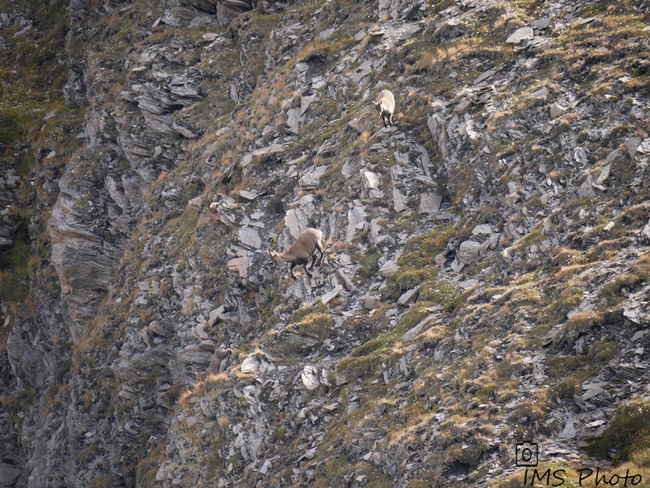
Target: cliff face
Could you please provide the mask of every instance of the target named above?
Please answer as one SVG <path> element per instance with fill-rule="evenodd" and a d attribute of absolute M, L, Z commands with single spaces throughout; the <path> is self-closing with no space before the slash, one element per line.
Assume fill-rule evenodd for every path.
<path fill-rule="evenodd" d="M 378 2 L 189 0 L 156 2 L 75 0 L 19 5 L 1 0 L 0 273 L 2 284 L 0 486 L 520 486 L 525 472 L 516 463 L 516 443 L 528 440 L 538 444 L 540 466 L 576 480 L 581 467 L 607 466 L 610 473 L 628 470 L 648 480 L 650 271 L 648 5 L 638 2 L 540 2 L 383 0 Z M 271 265 L 266 248 L 286 250 L 307 226 L 321 228 L 327 240 L 325 261 L 310 280 L 299 268 L 297 282 Z M 396 125 L 385 129 L 371 101 L 384 88 L 396 94 Z"/>

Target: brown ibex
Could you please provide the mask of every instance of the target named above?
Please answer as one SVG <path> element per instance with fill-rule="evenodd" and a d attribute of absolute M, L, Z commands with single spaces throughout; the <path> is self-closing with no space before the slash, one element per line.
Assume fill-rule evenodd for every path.
<path fill-rule="evenodd" d="M 324 256 L 323 241 L 323 234 L 319 229 L 309 228 L 302 233 L 294 244 L 284 253 L 279 254 L 270 250 L 268 252 L 273 263 L 279 270 L 283 261 L 290 263 L 290 273 L 293 279 L 297 279 L 294 273 L 294 267 L 298 265 L 304 265 L 305 272 L 309 277 L 313 277 L 310 271 L 321 264 Z M 320 254 L 319 259 L 315 253 L 317 249 Z M 311 268 L 308 266 L 311 258 Z"/>
<path fill-rule="evenodd" d="M 388 90 L 382 90 L 373 102 L 378 111 L 379 115 L 382 117 L 382 121 L 385 127 L 389 126 L 387 124 L 394 125 L 393 117 L 395 106 L 395 100 L 393 94 Z"/>

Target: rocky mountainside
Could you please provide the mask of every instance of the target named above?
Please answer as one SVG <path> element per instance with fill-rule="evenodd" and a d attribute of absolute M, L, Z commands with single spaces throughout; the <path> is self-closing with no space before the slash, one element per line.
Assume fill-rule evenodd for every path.
<path fill-rule="evenodd" d="M 585 486 L 588 469 L 650 487 L 650 78 L 650 6 L 646 1 L 356 0 L 53 0 L 48 2 L 0 0 L 0 438 L 0 487 L 158 487 L 240 486 L 381 487 L 518 486 L 549 481 Z M 308 226 L 324 231 L 327 256 L 311 278 L 298 266 L 296 280 L 272 265 L 267 250 L 285 251 Z M 384 127 L 372 102 L 383 88 L 396 95 L 395 125 Z"/>

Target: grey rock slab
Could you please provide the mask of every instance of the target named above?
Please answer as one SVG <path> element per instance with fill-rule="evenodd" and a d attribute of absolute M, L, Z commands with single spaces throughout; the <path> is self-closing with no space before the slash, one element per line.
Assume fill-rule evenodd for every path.
<path fill-rule="evenodd" d="M 326 304 L 336 297 L 343 289 L 343 286 L 339 284 L 335 287 L 329 292 L 321 296 L 320 299 L 321 303 Z"/>
<path fill-rule="evenodd" d="M 566 439 L 570 439 L 575 438 L 575 437 L 577 433 L 575 428 L 575 424 L 573 419 L 569 419 L 566 423 L 564 428 L 561 433 L 560 431 L 559 437 Z"/>
<path fill-rule="evenodd" d="M 551 21 L 550 17 L 545 17 L 538 19 L 534 20 L 531 22 L 531 26 L 536 29 L 541 30 L 545 29 L 550 25 L 550 21 Z"/>
<path fill-rule="evenodd" d="M 256 199 L 258 195 L 256 193 L 244 190 L 243 190 L 239 192 L 239 195 L 243 198 L 247 200 L 252 201 Z"/>
<path fill-rule="evenodd" d="M 597 383 L 593 384 L 584 385 L 583 388 L 584 392 L 581 397 L 584 401 L 591 399 L 603 393 L 606 390 L 602 387 L 607 385 L 607 383 Z"/>
<path fill-rule="evenodd" d="M 601 437 L 608 425 L 606 421 L 599 419 L 584 425 L 580 435 L 580 440 L 585 441 L 595 439 Z"/>
<path fill-rule="evenodd" d="M 545 87 L 538 90 L 537 90 L 531 94 L 531 97 L 538 100 L 547 100 L 549 94 L 549 90 Z"/>
<path fill-rule="evenodd" d="M 334 26 L 323 31 L 318 34 L 319 38 L 323 39 L 327 39 L 333 35 L 336 30 Z"/>
<path fill-rule="evenodd" d="M 557 118 L 561 115 L 566 111 L 565 107 L 556 102 L 550 105 L 550 114 L 553 119 Z"/>
<path fill-rule="evenodd" d="M 636 151 L 645 155 L 649 155 L 650 153 L 650 138 L 645 138 L 641 143 L 636 149 Z"/>
<path fill-rule="evenodd" d="M 453 271 L 457 273 L 461 271 L 465 265 L 465 263 L 457 258 L 450 264 L 452 271 Z"/>
<path fill-rule="evenodd" d="M 433 214 L 437 213 L 440 208 L 442 201 L 442 197 L 435 193 L 422 193 L 420 196 L 419 213 Z"/>
<path fill-rule="evenodd" d="M 300 126 L 301 113 L 301 109 L 297 108 L 287 110 L 287 122 L 286 120 L 287 131 L 293 134 L 297 134 L 299 130 Z"/>
<path fill-rule="evenodd" d="M 470 263 L 478 259 L 481 253 L 482 246 L 479 242 L 468 240 L 461 243 L 459 248 L 457 258 L 462 262 L 466 264 Z"/>
<path fill-rule="evenodd" d="M 320 166 L 302 176 L 299 181 L 299 185 L 305 189 L 311 189 L 318 188 L 320 183 L 320 179 L 327 170 L 327 166 Z"/>
<path fill-rule="evenodd" d="M 225 320 L 226 317 L 223 314 L 225 307 L 226 306 L 222 305 L 217 308 L 213 310 L 209 313 L 208 324 L 208 326 L 212 327 L 216 322 L 218 320 Z"/>
<path fill-rule="evenodd" d="M 492 70 L 485 71 L 474 80 L 474 84 L 478 84 L 488 79 L 493 76 L 496 72 L 497 71 L 490 69 Z"/>
<path fill-rule="evenodd" d="M 645 330 L 639 330 L 632 336 L 631 341 L 632 342 L 634 342 L 640 339 L 645 335 L 647 331 Z"/>
<path fill-rule="evenodd" d="M 399 270 L 399 266 L 397 264 L 394 260 L 390 260 L 388 261 L 382 265 L 378 272 L 380 276 L 385 277 L 386 277 L 390 276 L 394 274 Z"/>
<path fill-rule="evenodd" d="M 260 473 L 264 475 L 267 474 L 268 471 L 272 464 L 271 460 L 267 459 L 259 470 Z"/>
<path fill-rule="evenodd" d="M 461 288 L 466 289 L 474 288 L 475 287 L 480 285 L 480 281 L 476 279 L 469 279 L 471 280 L 466 280 L 459 283 L 458 284 Z"/>
<path fill-rule="evenodd" d="M 405 333 L 403 337 L 405 341 L 410 341 L 412 340 L 423 331 L 425 327 L 432 323 L 437 316 L 438 315 L 433 314 L 428 316 L 422 320 L 416 325 Z"/>
<path fill-rule="evenodd" d="M 639 301 L 633 298 L 625 304 L 623 311 L 623 315 L 632 322 L 639 325 L 644 325 L 650 323 L 650 308 L 647 302 L 643 301 Z M 646 292 L 649 287 L 648 286 L 645 288 Z"/>
<path fill-rule="evenodd" d="M 392 192 L 393 198 L 393 202 L 395 211 L 400 212 L 404 211 L 408 208 L 405 202 L 405 197 L 397 188 L 393 188 Z"/>
<path fill-rule="evenodd" d="M 381 297 L 374 295 L 367 295 L 361 298 L 361 302 L 363 307 L 368 310 L 372 310 L 378 308 L 382 305 Z"/>
<path fill-rule="evenodd" d="M 579 196 L 581 197 L 594 196 L 595 194 L 593 188 L 595 184 L 593 177 L 590 173 L 585 180 L 577 190 Z"/>
<path fill-rule="evenodd" d="M 22 470 L 16 466 L 6 463 L 0 463 L 0 486 L 13 486 L 13 484 L 18 478 L 22 472 Z"/>
<path fill-rule="evenodd" d="M 261 239 L 257 230 L 251 227 L 246 227 L 238 230 L 238 235 L 239 239 L 242 245 L 248 248 L 253 249 L 260 249 L 262 244 Z"/>
<path fill-rule="evenodd" d="M 314 95 L 313 96 L 309 96 L 301 97 L 301 101 L 300 116 L 302 117 L 308 109 L 311 104 L 315 101 L 319 100 L 318 96 Z"/>
<path fill-rule="evenodd" d="M 366 215 L 365 210 L 365 206 L 359 205 L 348 210 L 348 224 L 346 228 L 346 241 L 351 243 L 354 238 L 357 230 L 362 229 L 365 224 L 365 219 Z"/>
<path fill-rule="evenodd" d="M 511 34 L 505 42 L 507 43 L 516 44 L 522 41 L 532 39 L 534 38 L 534 31 L 532 27 L 521 27 Z"/>
<path fill-rule="evenodd" d="M 361 80 L 372 72 L 372 61 L 367 61 L 358 68 L 351 73 L 348 73 L 348 77 L 355 83 L 359 83 Z"/>
<path fill-rule="evenodd" d="M 227 265 L 229 270 L 239 273 L 240 278 L 248 278 L 248 272 L 249 260 L 247 256 L 242 256 L 229 260 Z"/>
<path fill-rule="evenodd" d="M 480 235 L 489 236 L 493 234 L 492 226 L 488 224 L 480 224 L 476 226 L 475 226 L 473 230 L 472 231 L 472 235 L 477 236 L 482 236 Z"/>
<path fill-rule="evenodd" d="M 603 168 L 600 175 L 599 176 L 596 181 L 597 186 L 598 185 L 602 185 L 610 175 L 611 169 L 611 164 L 606 164 Z"/>
<path fill-rule="evenodd" d="M 187 364 L 197 364 L 202 365 L 206 367 L 209 363 L 212 355 L 212 352 L 203 347 L 202 345 L 193 344 L 188 346 L 179 351 L 178 356 L 179 360 Z"/>
<path fill-rule="evenodd" d="M 288 210 L 284 220 L 285 224 L 289 229 L 291 236 L 296 240 L 300 235 L 308 226 L 308 220 L 311 214 L 305 207 L 297 207 Z"/>
<path fill-rule="evenodd" d="M 399 297 L 398 302 L 399 304 L 404 306 L 405 305 L 410 301 L 419 290 L 420 286 L 419 285 L 414 288 L 405 292 Z"/>

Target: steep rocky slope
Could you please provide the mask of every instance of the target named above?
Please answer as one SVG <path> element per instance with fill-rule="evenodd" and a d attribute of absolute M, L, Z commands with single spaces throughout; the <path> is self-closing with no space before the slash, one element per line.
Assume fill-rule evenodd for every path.
<path fill-rule="evenodd" d="M 2 309 L 0 486 L 521 486 L 527 473 L 516 463 L 516 444 L 526 440 L 539 444 L 539 474 L 549 469 L 575 485 L 584 467 L 650 479 L 649 334 L 650 311 L 649 88 L 650 5 L 637 1 L 324 1 L 167 0 L 163 1 L 73 0 L 46 4 L 1 2 L 2 87 L 0 268 Z M 322 229 L 328 242 L 326 260 L 310 280 L 299 267 L 296 282 L 270 264 L 267 248 L 286 250 L 307 226 Z M 396 125 L 385 129 L 371 102 L 382 88 L 397 96 Z"/>

